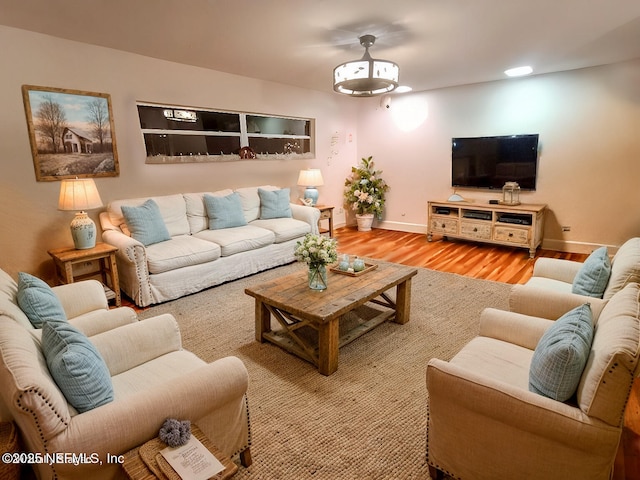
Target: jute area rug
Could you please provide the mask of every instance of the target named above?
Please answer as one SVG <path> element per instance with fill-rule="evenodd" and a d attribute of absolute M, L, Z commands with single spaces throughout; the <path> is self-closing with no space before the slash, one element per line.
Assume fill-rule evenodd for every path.
<path fill-rule="evenodd" d="M 429 479 L 425 455 L 426 409 L 427 397 L 425 378 L 426 366 L 430 358 L 449 359 L 477 334 L 479 314 L 484 307 L 507 308 L 509 285 L 423 269 L 412 280 L 411 318 L 407 324 L 384 323 L 340 350 L 338 371 L 327 377 L 319 374 L 314 366 L 272 344 L 256 342 L 254 334 L 254 299 L 244 293 L 245 287 L 298 271 L 303 282 L 306 276 L 304 265 L 294 263 L 147 309 L 139 317 L 146 318 L 163 313 L 172 313 L 180 324 L 184 347 L 209 362 L 228 355 L 238 356 L 247 367 L 250 378 L 248 394 L 252 439 L 251 449 L 253 464 L 248 468 L 240 468 L 234 479 L 328 479 Z"/>

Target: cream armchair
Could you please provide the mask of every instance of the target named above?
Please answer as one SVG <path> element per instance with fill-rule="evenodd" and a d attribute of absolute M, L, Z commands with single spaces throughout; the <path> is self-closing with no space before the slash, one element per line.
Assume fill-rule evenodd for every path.
<path fill-rule="evenodd" d="M 532 276 L 525 285 L 514 285 L 509 300 L 510 310 L 529 315 L 552 319 L 556 318 L 575 306 L 586 302 L 590 303 L 596 317 L 609 299 L 629 283 L 640 283 L 640 238 L 636 237 L 628 240 L 620 247 L 611 261 L 611 273 L 602 298 L 587 297 L 571 293 L 575 276 L 582 267 L 583 263 L 568 260 L 542 257 L 537 259 L 534 268 Z"/>
<path fill-rule="evenodd" d="M 243 464 L 250 465 L 248 408 L 245 396 L 248 384 L 247 370 L 238 358 L 227 357 L 208 364 L 193 354 L 182 349 L 179 328 L 174 318 L 167 314 L 114 328 L 88 338 L 106 363 L 113 387 L 114 400 L 81 413 L 71 406 L 53 378 L 45 361 L 41 330 L 28 330 L 8 316 L 0 313 L 0 397 L 17 425 L 27 451 L 39 454 L 63 453 L 93 460 L 88 463 L 45 462 L 34 465 L 39 479 L 106 479 L 123 477 L 123 471 L 118 463 L 108 461 L 157 436 L 160 428 L 167 418 L 187 419 L 198 425 L 219 449 L 230 456 L 239 455 Z"/>
<path fill-rule="evenodd" d="M 633 381 L 639 372 L 640 331 L 639 306 L 640 289 L 637 284 L 629 284 L 609 300 L 602 310 L 596 324 L 591 350 L 574 397 L 568 402 L 557 401 L 529 390 L 529 373 L 532 357 L 539 340 L 554 321 L 510 312 L 487 309 L 481 314 L 479 334 L 449 361 L 434 359 L 427 365 L 428 414 L 427 437 L 427 458 L 432 478 L 440 478 L 443 472 L 456 478 L 482 480 L 526 478 L 599 480 L 610 479 L 622 429 L 624 412 Z"/>
<path fill-rule="evenodd" d="M 87 280 L 79 282 L 53 287 L 51 290 L 60 303 L 66 317 L 70 324 L 77 328 L 87 336 L 91 336 L 124 325 L 138 321 L 137 316 L 134 310 L 128 307 L 122 307 L 110 309 L 102 284 L 96 280 Z M 0 315 L 9 318 L 27 330 L 35 334 L 36 330 L 25 313 L 18 304 L 18 283 L 8 274 L 0 269 Z M 0 421 L 6 421 L 11 419 L 11 415 L 0 398 Z"/>
<path fill-rule="evenodd" d="M 110 309 L 102 284 L 96 280 L 85 280 L 80 282 L 64 285 L 56 286 L 51 289 L 59 301 L 68 321 L 86 335 L 91 336 L 113 328 L 137 321 L 137 316 L 134 310 L 128 307 L 122 307 Z M 18 304 L 18 283 L 8 274 L 0 268 L 0 314 L 8 316 L 28 330 L 33 330 L 34 327 Z"/>

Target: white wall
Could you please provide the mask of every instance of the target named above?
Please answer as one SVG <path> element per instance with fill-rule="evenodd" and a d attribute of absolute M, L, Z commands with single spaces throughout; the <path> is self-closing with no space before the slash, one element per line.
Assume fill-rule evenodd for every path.
<path fill-rule="evenodd" d="M 300 168 L 322 168 L 326 186 L 320 188 L 321 202 L 341 208 L 344 178 L 360 157 L 372 155 L 391 186 L 383 228 L 425 232 L 427 201 L 445 199 L 450 195 L 450 139 L 456 136 L 540 133 L 541 150 L 537 192 L 521 194 L 524 202 L 548 203 L 550 211 L 546 225 L 544 247 L 586 252 L 595 245 L 619 245 L 631 236 L 640 236 L 640 188 L 640 61 L 583 70 L 394 96 L 389 109 L 380 106 L 380 98 L 352 99 L 182 65 L 0 26 L 0 63 L 4 68 L 0 81 L 0 166 L 0 267 L 13 275 L 24 270 L 51 279 L 53 269 L 46 250 L 72 244 L 68 226 L 74 213 L 57 211 L 58 182 L 35 182 L 20 85 L 29 84 L 111 94 L 120 166 L 120 177 L 96 179 L 104 203 L 120 198 L 187 191 L 200 191 L 271 183 L 294 189 Z M 316 161 L 264 161 L 170 165 L 147 165 L 135 102 L 140 101 L 316 118 Z M 459 192 L 482 203 L 497 194 L 470 190 Z M 344 224 L 344 214 L 337 214 L 336 224 Z M 561 232 L 560 225 L 571 225 L 571 232 Z M 420 124 L 407 127 L 408 119 Z"/>
<path fill-rule="evenodd" d="M 540 150 L 537 191 L 521 193 L 522 202 L 549 204 L 543 246 L 552 249 L 588 252 L 595 245 L 618 246 L 630 237 L 640 234 L 640 60 L 615 65 L 416 93 L 392 97 L 390 109 L 382 107 L 378 98 L 360 104 L 358 123 L 358 157 L 373 155 L 391 187 L 383 228 L 424 231 L 427 200 L 445 200 L 452 194 L 450 172 L 451 137 L 540 133 Z M 466 198 L 485 203 L 491 198 L 500 198 L 501 192 L 457 189 Z M 407 131 L 406 119 L 416 119 L 423 122 Z M 571 226 L 570 232 L 563 232 L 560 226 Z"/>
<path fill-rule="evenodd" d="M 57 211 L 59 182 L 36 182 L 20 86 L 24 84 L 106 93 L 111 95 L 120 168 L 120 176 L 95 179 L 104 203 L 117 199 L 165 193 L 204 191 L 254 185 L 273 184 L 292 188 L 292 198 L 298 198 L 297 176 L 301 168 L 321 168 L 328 184 L 321 189 L 321 200 L 339 206 L 342 200 L 342 185 L 332 185 L 331 177 L 343 177 L 355 160 L 355 144 L 343 144 L 336 154 L 331 146 L 332 136 L 339 131 L 355 131 L 356 104 L 345 98 L 173 63 L 0 26 L 0 62 L 3 72 L 0 78 L 0 104 L 3 112 L 0 118 L 0 225 L 0 268 L 15 276 L 18 271 L 26 271 L 51 279 L 54 270 L 46 250 L 73 244 L 68 226 L 74 213 Z M 262 161 L 168 165 L 145 165 L 145 150 L 136 110 L 136 101 L 140 101 L 316 118 L 316 160 Z M 99 226 L 95 210 L 89 214 Z"/>

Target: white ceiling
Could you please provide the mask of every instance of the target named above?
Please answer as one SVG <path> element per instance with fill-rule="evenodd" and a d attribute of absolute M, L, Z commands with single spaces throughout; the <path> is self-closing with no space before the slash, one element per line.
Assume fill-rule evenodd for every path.
<path fill-rule="evenodd" d="M 323 91 L 332 91 L 332 70 L 339 63 L 361 57 L 364 52 L 357 39 L 360 35 L 369 33 L 379 37 L 370 51 L 373 57 L 393 60 L 400 65 L 400 83 L 422 90 L 502 79 L 506 68 L 528 64 L 539 74 L 580 68 L 640 58 L 640 0 L 135 0 L 0 0 L 0 24 L 186 64 Z"/>

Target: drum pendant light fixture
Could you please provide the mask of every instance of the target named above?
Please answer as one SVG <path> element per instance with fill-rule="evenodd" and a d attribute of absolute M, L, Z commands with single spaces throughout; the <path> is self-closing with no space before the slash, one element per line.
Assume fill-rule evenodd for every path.
<path fill-rule="evenodd" d="M 378 95 L 393 91 L 398 86 L 399 74 L 399 68 L 397 64 L 388 60 L 373 59 L 369 53 L 369 48 L 375 43 L 376 37 L 368 34 L 360 37 L 360 43 L 365 49 L 365 54 L 361 59 L 347 62 L 337 66 L 333 72 L 333 87 L 336 92 L 358 97 L 366 97 Z"/>

